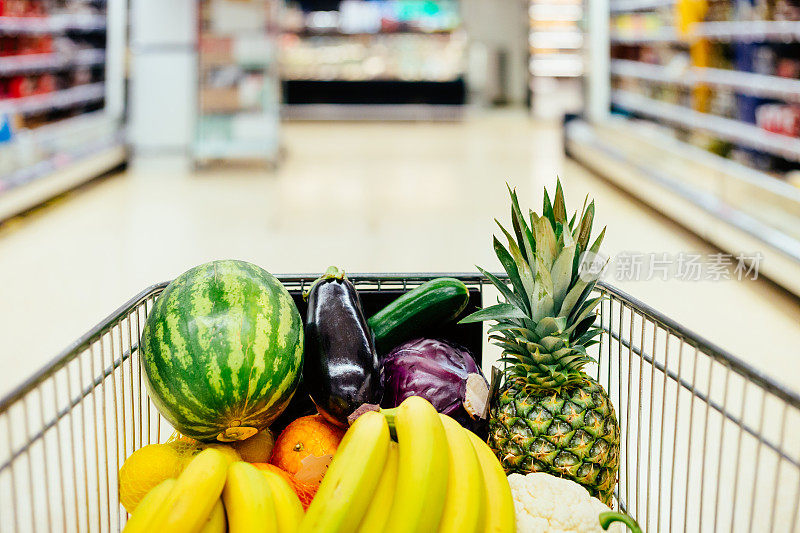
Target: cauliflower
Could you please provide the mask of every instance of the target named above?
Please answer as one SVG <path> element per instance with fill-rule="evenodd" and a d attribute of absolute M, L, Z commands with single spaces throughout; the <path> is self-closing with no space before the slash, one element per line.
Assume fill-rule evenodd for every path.
<path fill-rule="evenodd" d="M 508 478 L 514 500 L 517 529 L 517 533 L 606 533 L 600 526 L 599 514 L 611 510 L 597 499 L 590 496 L 588 491 L 582 486 L 572 481 L 543 473 L 531 473 L 526 475 L 510 474 Z M 622 523 L 611 524 L 608 531 L 614 533 L 626 533 L 627 529 Z"/>

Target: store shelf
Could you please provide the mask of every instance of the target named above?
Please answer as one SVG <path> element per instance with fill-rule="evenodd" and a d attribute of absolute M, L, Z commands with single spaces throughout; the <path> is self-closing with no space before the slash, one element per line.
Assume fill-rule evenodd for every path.
<path fill-rule="evenodd" d="M 411 109 L 407 105 L 423 103 L 438 106 L 460 106 L 466 102 L 466 83 L 462 77 L 448 81 L 417 81 L 378 79 L 368 80 L 284 80 L 283 85 L 284 96 L 283 100 L 284 104 L 296 105 L 311 104 L 332 104 L 355 108 L 363 104 L 365 108 L 386 108 L 396 106 Z"/>
<path fill-rule="evenodd" d="M 654 31 L 646 32 L 628 32 L 612 31 L 610 35 L 610 42 L 613 44 L 624 44 L 629 45 L 663 43 L 683 43 L 679 39 L 677 31 L 673 27 L 667 26 Z"/>
<path fill-rule="evenodd" d="M 713 40 L 728 40 L 742 42 L 759 42 L 768 41 L 791 42 L 800 42 L 800 21 L 716 21 L 714 22 L 704 22 L 693 24 L 690 28 L 690 35 L 695 38 L 707 38 Z"/>
<path fill-rule="evenodd" d="M 610 13 L 622 13 L 638 11 L 646 11 L 672 7 L 676 4 L 676 0 L 617 0 L 610 2 Z"/>
<path fill-rule="evenodd" d="M 446 29 L 440 29 L 427 31 L 422 29 L 405 29 L 392 31 L 366 32 L 344 32 L 338 29 L 328 28 L 322 29 L 305 29 L 294 34 L 303 37 L 340 37 L 344 38 L 357 37 L 370 37 L 390 35 L 438 35 L 447 36 L 460 29 L 457 27 Z"/>
<path fill-rule="evenodd" d="M 8 17 L 0 16 L 0 33 L 9 34 L 25 34 L 56 33 L 68 31 L 76 31 L 87 32 L 104 31 L 106 27 L 106 15 L 82 14 L 58 14 L 46 17 Z"/>
<path fill-rule="evenodd" d="M 567 154 L 701 237 L 734 254 L 744 251 L 762 253 L 760 272 L 800 296 L 800 241 L 789 232 L 771 223 L 767 218 L 779 214 L 766 211 L 781 211 L 784 226 L 796 229 L 800 203 L 800 192 L 770 176 L 677 140 L 623 120 L 594 125 L 575 119 L 566 126 L 566 148 Z M 727 195 L 747 197 L 749 212 L 728 201 Z M 702 177 L 710 181 L 711 189 L 704 188 L 700 183 Z M 647 157 L 631 157 L 630 150 L 638 151 Z M 665 164 L 653 164 L 662 157 Z M 782 211 L 777 202 L 782 203 L 786 211 Z M 750 204 L 750 198 L 760 203 Z"/>
<path fill-rule="evenodd" d="M 800 102 L 800 80 L 739 71 L 710 68 L 690 67 L 684 70 L 677 70 L 662 66 L 642 62 L 616 59 L 611 61 L 610 72 L 615 75 L 662 83 L 676 84 L 690 87 L 700 84 L 704 84 L 729 88 L 747 95 L 769 98 L 776 98 L 791 102 Z"/>
<path fill-rule="evenodd" d="M 54 122 L 32 129 L 19 131 L 14 135 L 17 137 L 23 137 L 37 144 L 42 144 L 49 143 L 56 139 L 70 137 L 76 134 L 76 132 L 81 132 L 107 124 L 110 119 L 103 110 L 98 110 Z"/>
<path fill-rule="evenodd" d="M 276 163 L 278 158 L 280 147 L 277 138 L 271 143 L 237 141 L 235 144 L 227 141 L 222 141 L 206 140 L 196 143 L 193 147 L 193 154 L 196 160 L 229 159 L 233 158 L 238 159 L 257 159 L 266 160 L 271 163 Z"/>
<path fill-rule="evenodd" d="M 229 66 L 235 66 L 244 69 L 268 69 L 276 65 L 276 60 L 272 57 L 268 58 L 254 59 L 238 58 L 230 56 L 219 55 L 213 56 L 206 55 L 201 57 L 199 65 L 201 69 L 217 68 Z"/>
<path fill-rule="evenodd" d="M 50 158 L 25 167 L 19 170 L 0 177 L 0 195 L 17 187 L 25 185 L 46 175 L 63 169 L 81 158 L 90 156 L 113 147 L 121 146 L 121 139 L 112 139 L 90 144 L 69 152 L 60 153 Z"/>
<path fill-rule="evenodd" d="M 576 22 L 582 19 L 583 13 L 583 8 L 579 5 L 556 5 L 534 4 L 529 7 L 529 16 L 532 21 L 539 22 L 547 21 L 568 22 Z"/>
<path fill-rule="evenodd" d="M 258 160 L 274 166 L 277 162 L 280 144 L 279 131 L 280 85 L 276 58 L 280 31 L 276 24 L 280 17 L 282 3 L 277 0 L 246 2 L 235 0 L 202 0 L 198 5 L 200 45 L 198 50 L 197 107 L 194 136 L 190 149 L 193 162 L 199 166 L 213 161 Z"/>
<path fill-rule="evenodd" d="M 372 83 L 397 83 L 402 84 L 425 83 L 452 83 L 457 82 L 462 79 L 462 76 L 457 76 L 450 78 L 410 78 L 388 77 L 365 78 L 361 79 L 339 77 L 317 78 L 303 77 L 283 76 L 283 82 L 318 83 L 351 83 L 355 84 Z"/>
<path fill-rule="evenodd" d="M 583 45 L 583 35 L 577 31 L 543 31 L 531 33 L 529 37 L 529 44 L 531 48 L 538 49 L 580 49 Z"/>
<path fill-rule="evenodd" d="M 584 69 L 583 61 L 581 57 L 577 55 L 557 54 L 539 54 L 533 56 L 529 62 L 529 67 L 531 74 L 535 77 L 566 78 L 578 77 L 582 76 Z"/>
<path fill-rule="evenodd" d="M 124 10 L 109 9 L 105 0 L 67 0 L 58 2 L 38 0 L 30 4 L 43 13 L 39 16 L 18 17 L 0 16 L 0 35 L 5 53 L 0 58 L 0 79 L 9 85 L 0 102 L 0 114 L 9 126 L 7 138 L 0 145 L 0 220 L 35 206 L 124 162 L 126 157 L 121 119 L 123 96 L 122 64 L 125 44 L 119 32 L 124 32 Z M 13 99 L 11 94 L 27 94 Z M 37 50 L 44 53 L 23 53 Z M 6 55 L 20 51 L 21 55 Z"/>
<path fill-rule="evenodd" d="M 72 153 L 63 153 L 0 179 L 0 220 L 4 220 L 40 204 L 48 199 L 63 193 L 104 173 L 126 162 L 127 154 L 120 137 L 85 147 Z"/>
<path fill-rule="evenodd" d="M 118 127 L 118 120 L 113 118 L 104 110 L 97 110 L 29 129 L 21 129 L 14 132 L 10 140 L 0 144 L 0 158 L 7 158 L 5 168 L 15 169 L 0 175 L 0 190 L 8 190 L 11 184 L 15 186 L 26 183 L 42 173 L 41 168 L 50 159 L 56 162 L 71 158 L 82 144 L 91 147 L 114 140 L 121 143 L 123 138 Z"/>
<path fill-rule="evenodd" d="M 649 32 L 634 32 L 612 31 L 610 37 L 610 42 L 618 44 L 636 44 L 669 43 L 683 44 L 701 38 L 720 41 L 759 42 L 773 41 L 780 42 L 800 42 L 800 21 L 715 21 L 695 23 L 691 26 L 686 37 L 680 36 L 674 27 L 668 26 Z"/>
<path fill-rule="evenodd" d="M 291 120 L 330 121 L 352 120 L 365 121 L 441 121 L 446 122 L 462 120 L 464 115 L 464 105 L 458 105 L 418 104 L 376 105 L 362 104 L 291 104 L 282 106 L 281 114 L 282 118 Z"/>
<path fill-rule="evenodd" d="M 617 90 L 612 92 L 612 103 L 624 109 L 646 116 L 666 121 L 692 130 L 703 131 L 724 140 L 771 154 L 793 161 L 800 162 L 800 138 L 794 138 L 766 131 L 754 125 L 727 118 L 699 112 L 685 107 L 664 102 L 626 91 Z"/>
<path fill-rule="evenodd" d="M 105 64 L 105 49 L 84 49 L 72 54 L 51 53 L 47 54 L 31 54 L 14 56 L 0 57 L 0 75 L 11 75 L 52 70 L 59 70 L 74 67 L 96 66 Z"/>
<path fill-rule="evenodd" d="M 102 100 L 105 95 L 105 83 L 94 83 L 92 84 L 80 85 L 59 91 L 20 98 L 4 100 L 0 100 L 0 113 L 17 114 L 31 114 L 66 108 Z"/>

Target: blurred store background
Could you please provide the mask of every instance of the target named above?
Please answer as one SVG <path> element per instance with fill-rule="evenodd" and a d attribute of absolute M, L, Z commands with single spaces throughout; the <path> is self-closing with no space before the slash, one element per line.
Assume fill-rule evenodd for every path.
<path fill-rule="evenodd" d="M 542 186 L 561 176 L 573 203 L 590 193 L 598 201 L 598 217 L 609 226 L 609 253 L 730 254 L 758 267 L 759 279 L 615 280 L 619 285 L 784 381 L 799 387 L 800 293 L 800 3 L 796 0 L 85 0 L 0 0 L 0 336 L 5 344 L 0 362 L 22 359 L 0 384 L 15 384 L 131 294 L 206 260 L 227 256 L 253 260 L 273 272 L 319 272 L 333 262 L 353 271 L 466 271 L 491 262 L 492 219 L 506 213 L 505 181 L 518 186 L 526 205 L 539 206 Z"/>
<path fill-rule="evenodd" d="M 521 278 L 537 328 L 521 328 L 528 350 L 553 349 L 562 364 L 575 365 L 584 346 L 597 361 L 584 367 L 600 384 L 572 376 L 576 389 L 538 363 L 540 386 L 526 400 L 508 388 L 492 421 L 504 465 L 543 463 L 599 489 L 650 532 L 800 532 L 800 0 L 0 0 L 0 531 L 118 531 L 128 518 L 125 494 L 142 496 L 167 473 L 183 469 L 187 443 L 182 438 L 163 448 L 142 446 L 177 438 L 155 409 L 213 439 L 244 438 L 267 421 L 247 422 L 247 409 L 283 410 L 292 376 L 270 363 L 258 381 L 257 346 L 295 327 L 284 318 L 247 322 L 231 303 L 243 296 L 239 281 L 227 277 L 208 299 L 197 297 L 185 323 L 157 305 L 155 286 L 207 261 L 239 258 L 277 274 L 297 274 L 289 288 L 303 290 L 332 264 L 352 274 L 377 273 L 358 285 L 366 310 L 420 280 L 417 272 L 472 277 L 477 266 L 501 272 L 492 241 L 497 219 L 512 231 L 508 185 L 516 189 L 524 216 L 530 208 L 562 221 L 555 181 L 562 183 L 567 214 L 587 206 L 595 237 L 605 227 L 599 264 L 608 259 L 601 290 L 569 276 L 568 252 L 536 269 L 536 288 Z M 307 503 L 336 448 L 311 421 L 278 436 L 278 457 L 308 445 L 288 478 Z M 534 481 L 517 500 L 517 521 L 543 533 L 533 496 L 558 508 L 551 521 L 592 518 L 563 506 L 588 495 L 565 498 Z M 306 330 L 306 389 L 317 370 L 327 397 L 335 370 L 314 368 L 314 354 L 328 349 L 321 331 Z M 494 385 L 499 351 L 474 326 L 467 344 Z M 196 479 L 206 515 L 222 489 L 215 479 L 181 475 L 166 502 Z M 236 447 L 276 462 L 268 431 Z M 569 249 L 561 223 L 537 225 L 537 248 L 554 238 Z M 367 389 L 367 363 L 343 377 L 341 387 Z M 463 384 L 465 408 L 482 394 L 474 374 Z M 549 331 L 569 322 L 571 357 Z M 173 353 L 141 372 L 140 351 Z M 244 525 L 234 483 L 222 500 Z M 336 304 L 318 296 L 318 315 L 337 318 Z M 597 315 L 587 318 L 587 304 L 572 303 L 604 294 Z M 240 354 L 223 329 L 253 340 Z M 566 317 L 538 317 L 555 300 Z M 479 288 L 485 306 L 500 294 L 487 284 Z M 163 515 L 142 501 L 134 516 Z M 365 338 L 360 320 L 358 357 L 366 361 Z M 348 467 L 365 487 L 364 470 L 355 461 Z M 471 486 L 464 507 L 483 501 Z M 318 353 L 321 368 L 342 355 Z M 289 406 L 281 416 L 287 423 L 301 412 Z M 437 310 L 435 301 L 404 324 Z M 145 319 L 155 308 L 168 326 Z M 401 369 L 395 381 L 419 379 Z M 226 421 L 210 432 L 208 417 Z M 514 257 L 533 253 L 509 246 Z M 206 345 L 208 324 L 218 333 Z"/>

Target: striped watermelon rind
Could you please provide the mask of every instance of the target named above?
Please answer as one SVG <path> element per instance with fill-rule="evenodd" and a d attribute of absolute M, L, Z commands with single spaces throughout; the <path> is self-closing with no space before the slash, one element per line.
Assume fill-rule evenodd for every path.
<path fill-rule="evenodd" d="M 215 261 L 194 267 L 171 282 L 156 301 L 145 323 L 140 341 L 140 356 L 148 394 L 161 414 L 182 434 L 202 441 L 243 439 L 266 427 L 286 408 L 299 382 L 303 360 L 303 330 L 301 317 L 289 293 L 277 279 L 262 268 L 244 261 Z"/>

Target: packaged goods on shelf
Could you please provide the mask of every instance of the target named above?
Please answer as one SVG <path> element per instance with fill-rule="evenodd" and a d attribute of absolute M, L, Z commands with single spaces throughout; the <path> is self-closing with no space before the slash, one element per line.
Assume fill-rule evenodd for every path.
<path fill-rule="evenodd" d="M 121 146 L 120 117 L 105 113 L 107 93 L 105 60 L 107 41 L 105 3 L 68 0 L 56 3 L 42 0 L 15 0 L 0 2 L 0 121 L 3 133 L 0 138 L 0 189 L 7 191 L 40 179 L 46 181 L 51 179 L 52 174 L 99 151 Z M 0 216 L 6 216 L 14 210 L 0 196 Z M 57 192 L 53 187 L 46 186 L 42 188 Z"/>
<path fill-rule="evenodd" d="M 279 3 L 274 0 L 233 1 L 229 0 L 206 0 L 200 4 L 200 20 L 198 66 L 198 114 L 193 151 L 195 161 L 242 159 L 276 160 L 278 150 L 279 100 L 276 55 Z"/>
<path fill-rule="evenodd" d="M 613 17 L 611 23 L 611 29 L 612 43 L 636 45 L 651 42 L 666 42 L 675 41 L 676 35 L 671 15 L 668 11 L 660 11 L 656 12 L 636 13 L 626 13 Z"/>
<path fill-rule="evenodd" d="M 467 42 L 465 33 L 460 29 L 461 21 L 458 2 L 453 0 L 341 1 L 305 0 L 288 6 L 280 48 L 284 101 L 291 106 L 335 105 L 370 106 L 385 104 L 423 106 L 459 106 L 465 103 L 466 94 L 465 81 Z M 321 118 L 339 116 L 327 108 Z"/>
<path fill-rule="evenodd" d="M 256 35 L 238 36 L 222 36 L 203 34 L 199 40 L 200 60 L 202 66 L 215 66 L 238 65 L 244 67 L 265 67 L 270 65 L 274 60 L 275 53 L 273 41 L 269 37 Z"/>
<path fill-rule="evenodd" d="M 312 9 L 304 10 L 302 6 L 295 4 L 287 6 L 287 14 L 284 18 L 284 30 L 298 33 L 313 34 L 341 33 L 346 35 L 409 32 L 431 33 L 452 31 L 460 27 L 461 21 L 457 2 L 450 0 L 431 1 L 427 0 L 376 1 L 344 0 L 338 3 L 338 10 L 324 10 Z"/>
<path fill-rule="evenodd" d="M 674 9 L 657 9 L 651 12 L 612 12 L 612 85 L 627 92 L 640 94 L 652 99 L 688 107 L 700 112 L 758 126 L 768 125 L 766 130 L 790 138 L 798 137 L 793 127 L 795 103 L 800 101 L 800 44 L 791 41 L 800 35 L 800 17 L 795 17 L 786 2 L 764 1 L 746 5 L 725 0 L 715 0 L 696 5 L 695 11 L 687 10 L 687 2 L 679 1 Z M 702 135 L 685 134 L 685 126 L 681 135 L 686 139 L 719 153 L 736 156 L 737 160 L 778 174 L 797 168 L 797 159 L 767 144 L 755 146 L 737 143 L 733 138 L 715 138 L 708 130 Z M 685 28 L 686 32 L 661 40 L 647 38 L 663 34 L 665 28 Z"/>
<path fill-rule="evenodd" d="M 271 19 L 269 9 L 264 9 L 269 0 L 232 1 L 228 0 L 212 0 L 205 2 L 206 6 L 203 10 L 203 22 L 210 31 L 216 34 L 239 34 L 249 32 L 258 34 L 275 21 Z"/>
<path fill-rule="evenodd" d="M 584 8 L 582 3 L 569 0 L 530 0 L 528 8 L 529 30 L 529 58 L 528 62 L 529 82 L 533 114 L 543 118 L 556 118 L 568 112 L 575 112 L 581 108 L 582 96 L 582 87 L 580 80 L 584 73 L 585 65 L 583 54 L 584 40 L 582 27 L 584 16 Z"/>
<path fill-rule="evenodd" d="M 800 3 L 796 0 L 756 0 L 748 3 L 729 0 L 613 0 L 610 15 L 610 116 L 599 115 L 593 123 L 576 120 L 567 125 L 567 150 L 575 157 L 688 228 L 732 254 L 745 249 L 758 250 L 770 265 L 768 275 L 797 294 L 800 269 L 800 235 L 797 222 L 800 211 L 800 198 L 794 185 L 800 172 Z M 590 92 L 602 101 L 606 80 L 600 75 L 589 80 Z"/>
<path fill-rule="evenodd" d="M 279 142 L 275 124 L 279 119 L 277 112 L 271 113 L 256 113 L 239 112 L 223 114 L 206 114 L 199 119 L 198 130 L 202 132 L 202 138 L 198 138 L 195 148 L 195 157 L 199 159 L 261 159 L 271 156 Z"/>
<path fill-rule="evenodd" d="M 771 132 L 794 137 L 800 137 L 800 106 L 779 104 L 762 104 L 756 108 L 755 112 L 756 118 L 756 124 L 763 129 Z"/>
<path fill-rule="evenodd" d="M 0 16 L 9 17 L 29 17 L 44 16 L 47 14 L 45 2 L 36 0 L 15 0 L 11 1 L 5 1 L 0 3 Z"/>
<path fill-rule="evenodd" d="M 265 101 L 265 79 L 258 73 L 249 73 L 233 68 L 231 72 L 219 71 L 215 74 L 225 74 L 216 78 L 221 78 L 216 84 L 211 75 L 205 80 L 200 92 L 201 112 L 206 113 L 216 113 L 235 112 L 239 110 L 256 110 L 269 103 Z"/>
<path fill-rule="evenodd" d="M 302 38 L 292 35 L 283 36 L 282 43 L 281 69 L 284 79 L 335 80 L 355 80 L 388 79 L 419 81 L 450 81 L 462 76 L 465 68 L 466 40 L 462 34 L 442 35 L 387 34 L 357 38 L 351 37 L 333 36 Z"/>

